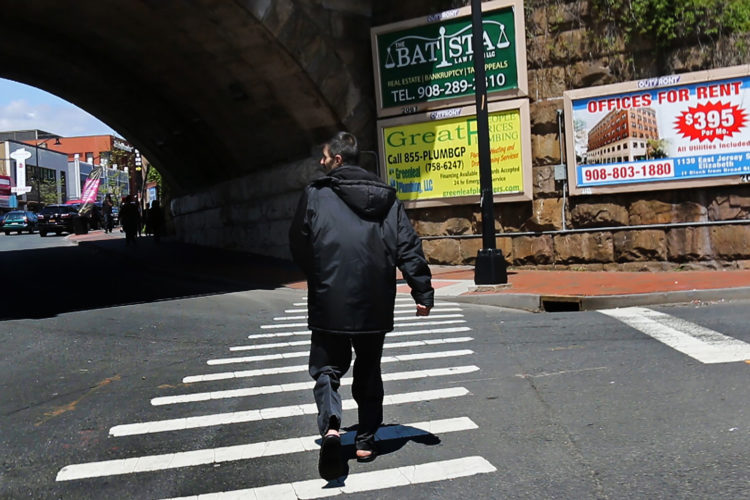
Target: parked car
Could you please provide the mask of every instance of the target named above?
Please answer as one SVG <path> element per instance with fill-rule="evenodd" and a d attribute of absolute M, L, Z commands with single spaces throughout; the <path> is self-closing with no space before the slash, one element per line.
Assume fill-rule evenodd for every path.
<path fill-rule="evenodd" d="M 104 226 L 104 219 L 102 211 L 102 201 L 98 201 L 93 203 L 90 210 L 87 215 L 88 219 L 89 228 L 94 230 L 98 229 L 102 229 Z"/>
<path fill-rule="evenodd" d="M 104 228 L 104 219 L 102 211 L 102 204 L 101 200 L 96 202 L 92 203 L 85 217 L 87 218 L 88 228 L 94 230 Z M 83 204 L 80 199 L 74 199 L 66 202 L 65 205 L 74 206 L 79 212 Z"/>
<path fill-rule="evenodd" d="M 38 222 L 37 216 L 33 212 L 27 211 L 11 211 L 4 216 L 1 223 L 2 225 L 2 229 L 8 236 L 13 230 L 20 234 L 24 231 L 28 231 L 31 235 L 36 230 Z"/>
<path fill-rule="evenodd" d="M 81 218 L 78 214 L 78 205 L 46 205 L 38 214 L 38 227 L 40 236 L 45 237 L 49 232 L 53 232 L 59 235 L 63 232 L 74 233 L 76 225 Z"/>

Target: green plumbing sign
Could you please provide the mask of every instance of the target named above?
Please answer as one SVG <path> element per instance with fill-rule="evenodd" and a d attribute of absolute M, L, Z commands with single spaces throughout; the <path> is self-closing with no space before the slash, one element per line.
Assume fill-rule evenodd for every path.
<path fill-rule="evenodd" d="M 398 26 L 403 27 L 407 22 L 373 29 L 373 46 L 379 94 L 380 109 L 399 108 L 401 113 L 415 112 L 419 109 L 416 104 L 473 96 L 475 79 L 473 61 L 473 48 L 471 13 L 464 9 L 442 13 L 427 19 L 429 23 L 401 29 L 393 29 Z M 525 77 L 523 87 L 519 87 L 519 50 L 525 67 L 525 32 L 518 27 L 523 25 L 523 11 L 516 2 L 489 2 L 487 9 L 491 9 L 493 4 L 503 6 L 483 13 L 483 49 L 485 57 L 486 81 L 488 94 L 521 89 L 525 94 Z M 515 40 L 518 34 L 521 41 Z"/>

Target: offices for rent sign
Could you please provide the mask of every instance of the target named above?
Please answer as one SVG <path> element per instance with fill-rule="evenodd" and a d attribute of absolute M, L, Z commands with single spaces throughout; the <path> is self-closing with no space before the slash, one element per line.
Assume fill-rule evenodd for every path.
<path fill-rule="evenodd" d="M 376 85 L 376 96 L 379 116 L 415 113 L 422 110 L 472 103 L 474 98 L 474 78 L 471 9 L 467 7 L 426 17 L 374 28 L 371 32 Z M 515 97 L 527 94 L 524 14 L 522 0 L 483 2 L 483 41 L 488 99 Z"/>
<path fill-rule="evenodd" d="M 480 193 L 479 162 L 477 140 L 477 123 L 473 105 L 406 117 L 401 117 L 379 121 L 379 140 L 385 163 L 383 175 L 387 182 L 397 190 L 397 195 L 408 208 L 478 202 Z M 495 202 L 531 200 L 531 162 L 528 100 L 523 99 L 489 103 L 488 110 L 492 179 Z"/>
<path fill-rule="evenodd" d="M 697 187 L 738 183 L 750 178 L 750 65 L 676 75 L 565 92 L 566 142 L 571 195 Z"/>

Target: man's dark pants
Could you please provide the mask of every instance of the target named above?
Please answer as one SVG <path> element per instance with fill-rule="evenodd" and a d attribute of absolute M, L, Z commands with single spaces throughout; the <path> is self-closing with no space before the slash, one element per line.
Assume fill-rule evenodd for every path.
<path fill-rule="evenodd" d="M 339 429 L 341 424 L 342 404 L 339 392 L 340 380 L 348 370 L 351 363 L 352 347 L 356 355 L 354 363 L 352 394 L 358 406 L 358 414 L 359 422 L 356 440 L 357 449 L 372 449 L 376 432 L 383 420 L 382 402 L 384 394 L 380 366 L 385 333 L 354 334 L 350 335 L 326 333 L 312 330 L 311 347 L 309 362 L 309 373 L 315 381 L 314 395 L 318 410 L 318 427 L 322 436 L 330 429 Z"/>

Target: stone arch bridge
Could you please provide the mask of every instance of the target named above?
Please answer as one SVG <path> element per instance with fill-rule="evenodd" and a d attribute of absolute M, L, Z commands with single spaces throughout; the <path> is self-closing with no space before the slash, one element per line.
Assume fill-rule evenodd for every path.
<path fill-rule="evenodd" d="M 279 238 L 299 190 L 315 172 L 318 145 L 339 129 L 349 129 L 362 138 L 365 147 L 374 147 L 374 106 L 369 33 L 372 24 L 425 13 L 424 3 L 432 10 L 449 7 L 450 2 L 418 1 L 407 7 L 383 0 L 115 0 L 104 2 L 61 2 L 54 0 L 40 0 L 32 2 L 6 2 L 0 26 L 0 77 L 26 83 L 62 97 L 103 120 L 141 150 L 173 187 L 176 228 L 184 239 L 204 244 L 239 247 L 271 255 L 285 255 L 284 243 Z"/>

